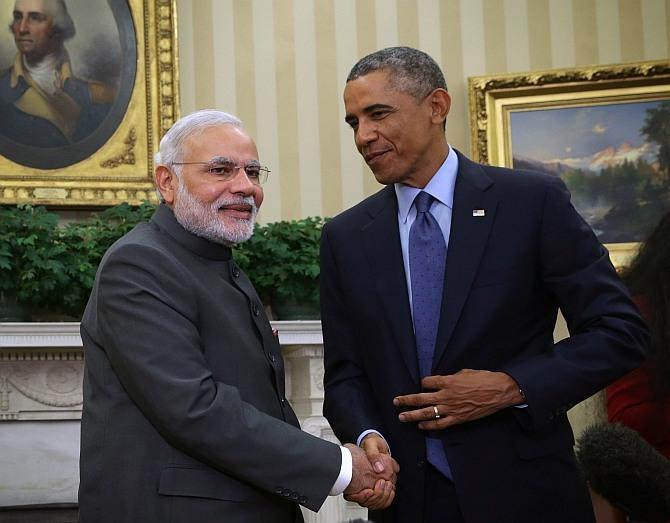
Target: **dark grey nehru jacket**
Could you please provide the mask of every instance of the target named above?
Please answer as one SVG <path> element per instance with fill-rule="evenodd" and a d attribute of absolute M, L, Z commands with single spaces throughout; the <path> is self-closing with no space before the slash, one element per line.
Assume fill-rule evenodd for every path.
<path fill-rule="evenodd" d="M 102 260 L 81 326 L 86 361 L 81 443 L 79 504 L 82 523 L 101 522 L 228 522 L 247 521 L 290 522 L 301 519 L 297 503 L 316 511 L 322 505 L 342 466 L 339 447 L 298 430 L 298 420 L 285 398 L 283 364 L 279 345 L 252 285 L 233 260 L 230 249 L 193 235 L 180 226 L 169 207 L 161 204 L 150 223 L 141 224 L 111 247 Z"/>

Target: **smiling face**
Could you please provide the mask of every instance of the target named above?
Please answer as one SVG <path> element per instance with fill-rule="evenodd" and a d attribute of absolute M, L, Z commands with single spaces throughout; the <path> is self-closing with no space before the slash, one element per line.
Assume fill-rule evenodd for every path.
<path fill-rule="evenodd" d="M 11 27 L 17 49 L 32 63 L 38 62 L 47 55 L 58 48 L 60 41 L 54 37 L 53 20 L 46 7 L 44 0 L 16 0 Z"/>
<path fill-rule="evenodd" d="M 246 241 L 252 235 L 257 211 L 263 200 L 263 191 L 260 185 L 252 183 L 242 169 L 237 169 L 232 178 L 225 177 L 206 164 L 181 165 L 181 176 L 177 177 L 171 169 L 165 166 L 158 166 L 156 175 L 157 184 L 167 205 L 173 208 L 176 218 L 183 227 L 195 234 L 216 242 L 231 245 Z M 258 162 L 258 153 L 253 140 L 240 128 L 224 125 L 208 128 L 188 138 L 184 144 L 181 162 L 208 162 L 214 158 L 223 157 L 231 159 L 238 165 L 246 165 L 251 162 Z"/>
<path fill-rule="evenodd" d="M 377 70 L 348 82 L 344 90 L 345 120 L 353 128 L 356 147 L 372 171 L 377 181 L 383 184 L 402 183 L 423 189 L 447 156 L 448 147 L 442 126 L 449 109 L 449 96 L 444 89 L 436 89 L 420 102 L 415 97 L 394 87 L 389 80 L 391 72 L 384 70 Z"/>

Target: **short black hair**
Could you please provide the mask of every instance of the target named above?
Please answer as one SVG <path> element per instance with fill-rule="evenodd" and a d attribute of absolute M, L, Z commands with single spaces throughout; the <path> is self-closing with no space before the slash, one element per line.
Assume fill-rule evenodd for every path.
<path fill-rule="evenodd" d="M 441 69 L 434 59 L 424 52 L 410 47 L 389 47 L 370 54 L 359 60 L 352 68 L 347 78 L 347 82 L 351 81 L 375 71 L 382 70 L 387 70 L 391 72 L 390 81 L 393 87 L 411 95 L 418 101 L 422 100 L 435 89 L 440 88 L 447 90 L 447 84 Z"/>

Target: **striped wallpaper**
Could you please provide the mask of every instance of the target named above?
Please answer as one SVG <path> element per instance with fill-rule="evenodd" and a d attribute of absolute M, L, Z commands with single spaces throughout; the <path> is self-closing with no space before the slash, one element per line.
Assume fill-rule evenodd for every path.
<path fill-rule="evenodd" d="M 443 66 L 453 101 L 447 128 L 448 142 L 468 154 L 470 149 L 467 101 L 467 76 L 670 58 L 670 0 L 177 0 L 182 114 L 210 106 L 238 114 L 257 142 L 262 161 L 273 169 L 260 217 L 263 222 L 317 215 L 332 216 L 380 188 L 356 151 L 351 132 L 343 121 L 342 90 L 347 73 L 358 58 L 378 48 L 394 45 L 407 45 L 424 49 Z"/>

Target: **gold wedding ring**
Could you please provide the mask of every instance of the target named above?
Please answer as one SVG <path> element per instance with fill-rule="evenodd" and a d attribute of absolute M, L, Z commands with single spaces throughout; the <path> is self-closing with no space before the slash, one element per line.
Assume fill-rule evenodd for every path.
<path fill-rule="evenodd" d="M 433 406 L 434 414 L 434 419 L 436 420 L 441 418 L 442 417 L 439 413 L 438 409 L 436 405 Z"/>

